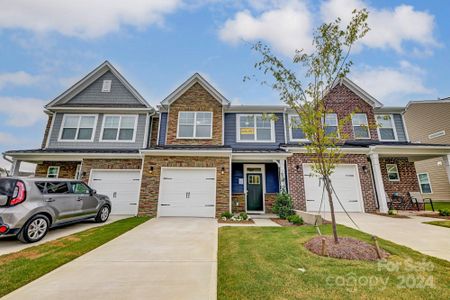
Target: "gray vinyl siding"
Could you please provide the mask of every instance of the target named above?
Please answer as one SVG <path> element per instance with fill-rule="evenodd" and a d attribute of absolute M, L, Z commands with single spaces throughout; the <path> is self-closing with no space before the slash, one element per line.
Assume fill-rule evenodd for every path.
<path fill-rule="evenodd" d="M 135 142 L 99 142 L 102 128 L 104 114 L 102 113 L 98 114 L 97 122 L 94 135 L 94 140 L 91 142 L 87 141 L 79 142 L 64 141 L 64 142 L 58 140 L 61 128 L 64 113 L 56 113 L 54 122 L 50 137 L 48 148 L 67 148 L 90 149 L 94 148 L 101 149 L 138 149 L 143 148 L 143 144 L 144 140 L 146 124 L 146 114 L 139 114 L 138 119 L 136 133 Z"/>
<path fill-rule="evenodd" d="M 407 141 L 406 133 L 405 130 L 401 114 L 393 114 L 394 122 L 397 134 L 398 140 L 399 141 Z"/>
<path fill-rule="evenodd" d="M 161 145 L 165 145 L 166 135 L 167 125 L 167 121 L 168 113 L 165 112 L 160 114 L 160 120 L 159 137 L 158 144 Z"/>
<path fill-rule="evenodd" d="M 125 107 L 146 107 L 136 99 L 133 95 L 120 81 L 112 72 L 108 71 L 91 84 L 75 96 L 62 106 L 105 106 L 112 107 L 116 106 Z M 111 80 L 111 88 L 110 92 L 102 92 L 103 80 Z"/>
<path fill-rule="evenodd" d="M 279 147 L 279 144 L 285 143 L 284 124 L 284 119 L 282 113 L 277 113 L 274 115 L 278 118 L 275 123 L 275 143 L 265 143 L 243 142 L 237 142 L 236 139 L 237 134 L 236 121 L 236 115 L 239 113 L 225 113 L 225 128 L 224 132 L 225 136 L 224 140 L 226 146 L 230 146 L 237 149 L 274 149 Z M 262 113 L 255 112 L 255 114 L 260 114 Z M 251 113 L 244 113 L 247 114 L 253 114 Z"/>

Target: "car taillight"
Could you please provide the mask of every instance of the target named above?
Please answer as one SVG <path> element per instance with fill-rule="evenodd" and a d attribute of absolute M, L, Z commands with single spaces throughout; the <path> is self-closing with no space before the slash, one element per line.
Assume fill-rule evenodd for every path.
<path fill-rule="evenodd" d="M 26 197 L 26 191 L 24 183 L 20 181 L 17 181 L 16 184 L 12 198 L 10 201 L 10 205 L 16 205 L 25 201 Z"/>

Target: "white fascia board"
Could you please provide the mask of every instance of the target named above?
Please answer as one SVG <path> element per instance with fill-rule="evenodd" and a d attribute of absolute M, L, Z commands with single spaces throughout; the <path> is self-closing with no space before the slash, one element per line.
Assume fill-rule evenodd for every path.
<path fill-rule="evenodd" d="M 91 112 L 93 111 L 101 113 L 104 112 L 115 112 L 126 111 L 127 113 L 132 112 L 154 112 L 154 109 L 149 107 L 150 108 L 138 108 L 128 107 L 130 108 L 124 107 L 52 107 L 48 110 L 50 110 L 54 112 L 63 112 L 70 111 L 83 112 L 83 111 L 87 112 Z"/>
<path fill-rule="evenodd" d="M 149 149 L 147 150 L 141 150 L 140 153 L 145 156 L 145 155 L 156 156 L 197 156 L 220 157 L 230 157 L 232 153 L 231 149 L 229 150 L 203 150 L 199 149 L 193 150 L 186 150 L 182 149 L 178 150 L 174 149 L 166 150 L 155 150 Z"/>
<path fill-rule="evenodd" d="M 18 160 L 30 162 L 49 161 L 81 161 L 84 159 L 101 159 L 105 158 L 114 159 L 138 159 L 142 156 L 138 153 L 75 153 L 20 153 L 9 153 L 6 155 Z"/>
<path fill-rule="evenodd" d="M 431 156 L 429 157 L 441 156 L 450 154 L 450 146 L 431 146 L 409 145 L 398 146 L 392 145 L 376 145 L 369 148 L 371 153 L 376 153 L 380 154 L 389 155 L 389 154 L 398 156 L 399 155 L 406 155 L 404 156 L 412 155 Z"/>
<path fill-rule="evenodd" d="M 225 109 L 225 113 L 282 113 L 287 112 L 288 108 L 287 106 L 275 105 L 231 105 Z"/>
<path fill-rule="evenodd" d="M 291 156 L 292 156 L 292 153 L 233 153 L 232 156 L 232 161 L 235 162 L 252 162 L 259 161 L 264 162 L 268 161 L 271 162 L 275 160 L 286 159 Z"/>

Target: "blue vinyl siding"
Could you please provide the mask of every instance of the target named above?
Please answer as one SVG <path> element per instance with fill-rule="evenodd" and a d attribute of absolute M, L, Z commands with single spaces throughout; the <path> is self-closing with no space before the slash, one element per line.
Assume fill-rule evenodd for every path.
<path fill-rule="evenodd" d="M 161 145 L 165 145 L 166 135 L 167 123 L 167 119 L 168 113 L 165 112 L 160 114 L 160 122 L 159 135 L 159 139 L 158 144 Z"/>
<path fill-rule="evenodd" d="M 266 184 L 266 189 L 265 193 L 279 193 L 279 186 L 278 167 L 276 163 L 265 163 L 265 170 L 266 174 L 265 178 Z M 243 163 L 232 163 L 232 194 L 244 193 L 244 184 L 239 184 L 239 178 L 244 178 L 244 174 Z"/>
<path fill-rule="evenodd" d="M 266 193 L 278 193 L 279 191 L 278 165 L 275 163 L 266 163 L 265 165 L 266 179 Z"/>
<path fill-rule="evenodd" d="M 244 193 L 244 186 L 243 184 L 239 184 L 239 178 L 244 178 L 243 165 L 242 163 L 232 163 L 232 193 Z"/>
<path fill-rule="evenodd" d="M 225 113 L 225 129 L 224 131 L 225 137 L 224 141 L 226 146 L 230 146 L 237 149 L 273 149 L 278 148 L 279 144 L 285 143 L 284 124 L 284 119 L 282 113 L 276 113 L 277 120 L 275 123 L 275 143 L 256 143 L 252 142 L 248 143 L 244 142 L 237 142 L 236 139 L 237 134 L 236 121 L 236 117 L 237 113 Z M 261 113 L 255 112 L 256 115 Z M 244 113 L 247 114 L 252 114 L 250 113 Z"/>

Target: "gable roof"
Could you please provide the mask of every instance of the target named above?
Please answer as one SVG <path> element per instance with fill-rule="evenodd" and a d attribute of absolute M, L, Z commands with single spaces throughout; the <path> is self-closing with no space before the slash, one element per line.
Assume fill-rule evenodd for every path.
<path fill-rule="evenodd" d="M 196 83 L 198 83 L 208 91 L 217 101 L 223 105 L 229 105 L 230 101 L 227 99 L 218 91 L 207 81 L 198 73 L 195 73 L 182 84 L 174 91 L 165 98 L 161 103 L 163 106 L 167 106 L 174 102 L 184 93 Z"/>
<path fill-rule="evenodd" d="M 141 104 L 148 108 L 152 108 L 148 103 L 139 93 L 114 67 L 109 61 L 105 61 L 100 65 L 64 92 L 58 96 L 45 106 L 46 109 L 50 109 L 56 107 L 69 101 L 107 72 L 110 71 L 125 87 Z"/>
<path fill-rule="evenodd" d="M 383 106 L 383 104 L 376 99 L 356 84 L 352 81 L 346 77 L 345 77 L 340 80 L 336 80 L 336 81 L 330 90 L 338 85 L 339 85 L 343 84 L 358 96 L 370 105 L 375 108 L 379 108 Z"/>

